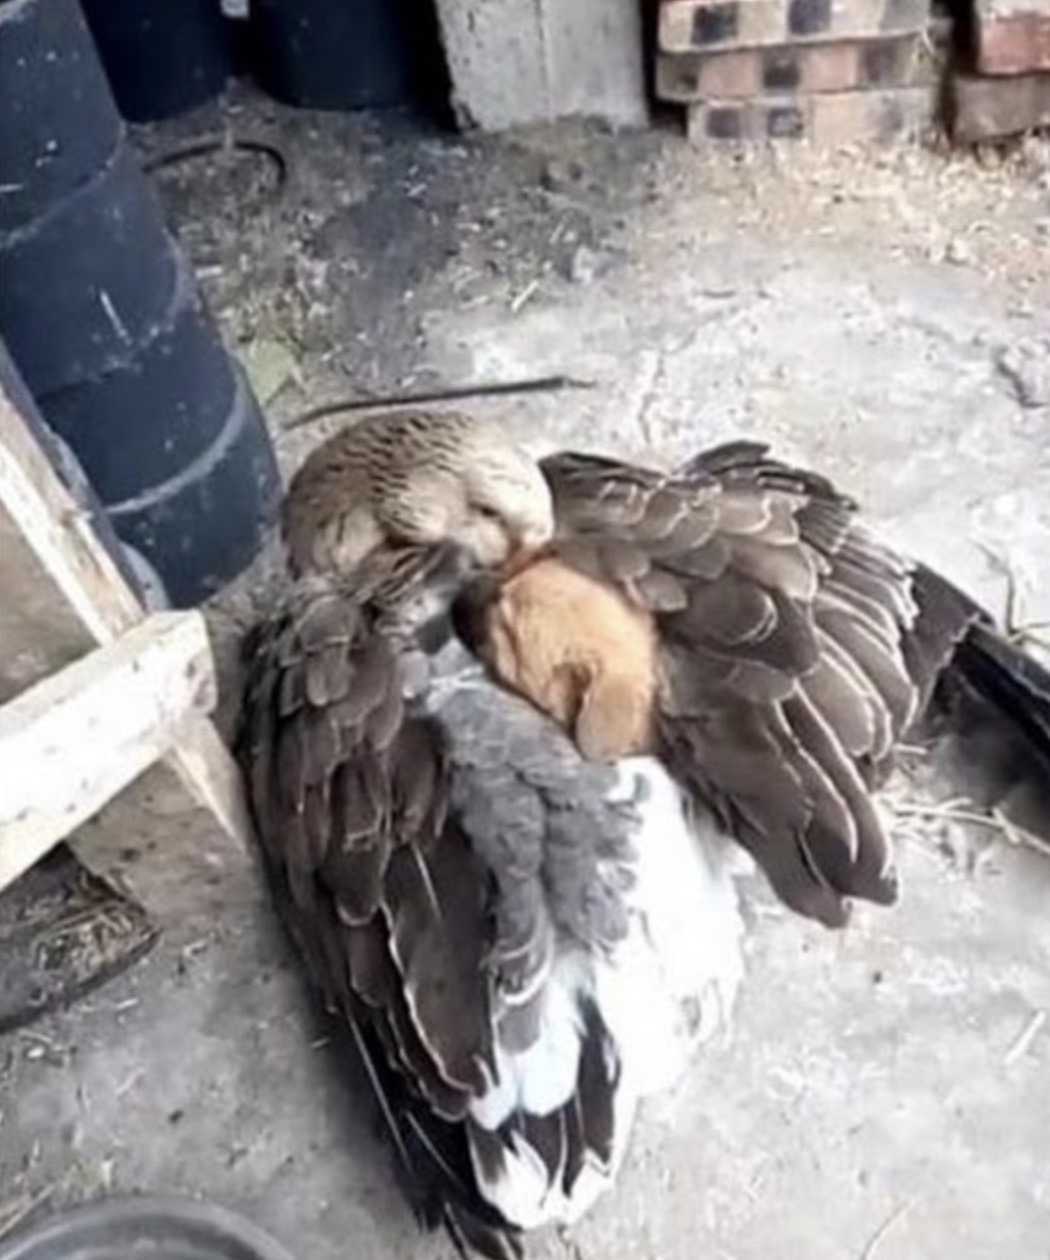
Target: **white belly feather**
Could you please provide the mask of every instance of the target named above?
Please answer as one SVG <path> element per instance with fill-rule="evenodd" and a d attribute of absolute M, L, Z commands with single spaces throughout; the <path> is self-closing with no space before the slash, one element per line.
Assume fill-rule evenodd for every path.
<path fill-rule="evenodd" d="M 623 1048 L 624 1063 L 636 1076 L 641 1096 L 671 1087 L 681 1077 L 697 1047 L 719 1031 L 727 1031 L 743 969 L 741 945 L 743 930 L 734 878 L 737 845 L 720 834 L 708 817 L 691 818 L 680 791 L 657 760 L 638 757 L 620 762 L 621 790 L 626 797 L 636 775 L 644 778 L 650 793 L 642 808 L 642 826 L 633 841 L 638 853 L 637 882 L 631 896 L 632 930 L 608 966 L 599 969 L 599 1003 Z"/>
<path fill-rule="evenodd" d="M 508 1218 L 524 1228 L 576 1221 L 612 1183 L 624 1156 L 639 1100 L 677 1083 L 698 1046 L 728 1025 L 742 973 L 742 926 L 733 874 L 739 863 L 734 847 L 707 819 L 691 820 L 679 789 L 656 760 L 637 756 L 618 763 L 618 782 L 609 799 L 637 800 L 637 780 L 644 780 L 646 791 L 638 807 L 642 822 L 634 837 L 636 882 L 629 895 L 629 932 L 606 957 L 567 941 L 558 954 L 546 990 L 542 1038 L 524 1054 L 498 1058 L 498 1081 L 471 1109 L 473 1120 L 492 1132 L 517 1110 L 544 1116 L 564 1105 L 575 1092 L 581 1045 L 580 999 L 593 1000 L 616 1046 L 621 1070 L 615 1100 L 615 1141 L 609 1163 L 591 1162 L 567 1193 L 559 1177 L 552 1180 L 537 1153 L 517 1135 L 512 1139 L 500 1177 L 489 1179 L 476 1158 L 475 1169 L 482 1194 Z"/>

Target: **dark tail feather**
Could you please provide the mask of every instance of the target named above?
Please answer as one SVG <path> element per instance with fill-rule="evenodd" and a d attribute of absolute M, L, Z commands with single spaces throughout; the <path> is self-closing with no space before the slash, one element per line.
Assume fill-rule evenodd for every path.
<path fill-rule="evenodd" d="M 482 1257 L 486 1260 L 520 1260 L 523 1251 L 519 1232 L 479 1196 L 474 1180 L 464 1122 L 445 1121 L 414 1095 L 404 1078 L 388 1066 L 380 1044 L 367 1026 L 367 1013 L 363 1010 L 345 1011 L 348 1025 L 380 1111 L 382 1125 L 393 1144 L 395 1174 L 422 1228 L 444 1227 L 462 1260 Z"/>
<path fill-rule="evenodd" d="M 920 611 L 915 626 L 903 644 L 910 675 L 918 683 L 924 706 L 936 684 L 943 681 L 949 688 L 960 680 L 1013 729 L 1050 773 L 1050 670 L 996 629 L 991 618 L 975 601 L 944 578 L 920 564 L 913 573 L 913 594 Z"/>
<path fill-rule="evenodd" d="M 974 624 L 958 646 L 952 664 L 975 690 L 1024 737 L 1030 751 L 1042 764 L 1046 773 L 1050 776 L 1050 672 L 1037 660 L 993 629 L 983 624 Z"/>
<path fill-rule="evenodd" d="M 367 1080 L 377 1112 L 379 1136 L 387 1138 L 393 1151 L 393 1173 L 421 1228 L 431 1230 L 444 1227 L 462 1260 L 522 1260 L 521 1231 L 505 1220 L 477 1191 L 464 1122 L 447 1121 L 432 1111 L 401 1074 L 390 1066 L 375 1024 L 383 1016 L 345 991 L 334 993 L 324 979 L 330 972 L 319 927 L 304 931 L 291 899 L 284 867 L 262 851 L 277 914 L 292 943 L 307 963 L 305 978 L 322 997 L 335 1043 L 336 1060 L 353 1047 Z"/>
<path fill-rule="evenodd" d="M 980 807 L 997 807 L 1013 823 L 1050 840 L 1050 670 L 998 631 L 985 611 L 959 589 L 921 565 L 915 571 L 913 592 L 919 607 L 918 621 L 903 646 L 910 673 L 920 688 L 927 729 L 948 739 L 941 745 L 943 769 L 966 785 L 967 795 Z"/>
<path fill-rule="evenodd" d="M 968 596 L 934 571 L 919 563 L 913 573 L 913 595 L 919 612 L 913 630 L 903 639 L 902 648 L 909 675 L 918 687 L 920 697 L 919 712 L 925 711 L 946 668 L 953 659 L 960 645 L 975 626 L 983 621 L 991 622 L 983 609 Z"/>
<path fill-rule="evenodd" d="M 1012 823 L 1050 839 L 1050 670 L 998 631 L 988 613 L 946 579 L 919 564 L 913 573 L 913 594 L 920 611 L 914 627 L 902 644 L 907 667 L 921 694 L 921 727 L 938 738 L 938 762 L 950 777 L 965 785 L 967 796 L 982 808 L 998 807 Z"/>

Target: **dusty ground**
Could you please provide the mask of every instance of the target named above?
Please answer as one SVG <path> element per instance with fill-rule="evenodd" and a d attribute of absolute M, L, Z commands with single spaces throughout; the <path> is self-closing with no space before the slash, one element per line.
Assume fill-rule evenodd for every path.
<path fill-rule="evenodd" d="M 422 137 L 390 121 L 290 115 L 239 96 L 226 112 L 234 130 L 275 140 L 290 158 L 290 183 L 278 198 L 269 161 L 240 154 L 163 170 L 157 181 L 226 333 L 249 365 L 289 469 L 330 425 L 285 435 L 282 422 L 328 399 L 465 381 L 566 373 L 596 382 L 592 390 L 479 403 L 543 445 L 561 441 L 664 461 L 733 434 L 770 438 L 783 453 L 812 461 L 856 494 L 893 538 L 1000 607 L 1004 580 L 983 546 L 1010 557 L 1027 595 L 1026 617 L 1050 617 L 1050 147 L 1038 140 L 978 156 L 919 151 L 701 160 L 672 135 L 616 136 L 579 125 L 496 141 Z M 894 911 L 861 910 L 851 931 L 835 937 L 779 913 L 761 887 L 749 888 L 749 981 L 732 1042 L 707 1054 L 680 1095 L 655 1105 L 639 1130 L 620 1193 L 569 1236 L 538 1239 L 536 1256 L 842 1260 L 1014 1260 L 1050 1256 L 1050 1185 L 1045 1160 L 1050 1044 L 1050 864 L 989 827 L 936 818 L 902 828 L 905 897 Z M 107 1188 L 202 1192 L 246 1210 L 309 1260 L 448 1255 L 445 1240 L 418 1236 L 393 1186 L 355 1077 L 311 1015 L 291 960 L 252 879 L 242 873 L 221 886 L 226 915 L 190 917 L 143 962 L 78 1008 L 0 1042 L 0 1213 L 39 1210 Z M 927 769 L 897 791 L 930 804 L 966 790 Z M 216 124 L 212 113 L 145 139 L 151 149 Z"/>

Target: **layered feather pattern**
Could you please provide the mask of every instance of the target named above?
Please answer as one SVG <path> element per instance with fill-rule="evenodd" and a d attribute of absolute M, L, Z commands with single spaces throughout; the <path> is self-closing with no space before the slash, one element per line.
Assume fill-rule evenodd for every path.
<path fill-rule="evenodd" d="M 516 1251 L 518 1229 L 579 1216 L 610 1183 L 622 1158 L 638 1099 L 650 1084 L 658 1057 L 693 1035 L 674 1013 L 705 1005 L 704 987 L 724 976 L 721 997 L 732 997 L 739 971 L 735 899 L 727 876 L 689 856 L 696 844 L 677 788 L 655 762 L 633 770 L 587 763 L 553 721 L 499 687 L 455 644 L 427 661 L 422 681 L 415 669 L 418 643 L 396 616 L 398 601 L 317 577 L 298 582 L 281 610 L 255 632 L 247 646 L 250 679 L 240 750 L 277 903 L 330 1007 L 349 1023 L 362 1049 L 387 1122 L 425 1217 L 443 1219 L 460 1241 L 496 1258 Z M 683 950 L 684 974 L 657 986 L 662 973 L 650 928 L 675 936 L 709 902 L 711 948 Z M 667 914 L 659 897 L 638 900 L 640 887 L 668 891 Z M 650 1024 L 638 1020 L 639 1003 L 648 1003 Z M 647 824 L 646 851 L 636 844 Z"/>
<path fill-rule="evenodd" d="M 611 584 L 654 617 L 660 646 L 659 750 L 674 774 L 717 812 L 723 824 L 759 861 L 779 895 L 793 908 L 834 927 L 845 921 L 851 896 L 889 903 L 898 893 L 889 840 L 870 792 L 889 772 L 893 748 L 923 706 L 937 673 L 980 612 L 966 597 L 931 597 L 921 618 L 915 567 L 878 542 L 855 519 L 855 505 L 820 476 L 777 463 L 756 443 L 735 443 L 703 453 L 670 476 L 572 452 L 551 456 L 543 466 L 554 496 L 559 532 L 556 554 L 566 564 Z"/>

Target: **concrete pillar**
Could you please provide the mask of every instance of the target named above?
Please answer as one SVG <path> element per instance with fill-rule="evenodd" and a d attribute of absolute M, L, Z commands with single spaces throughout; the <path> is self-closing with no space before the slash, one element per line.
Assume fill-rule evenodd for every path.
<path fill-rule="evenodd" d="M 452 102 L 461 126 L 495 130 L 576 115 L 598 117 L 618 126 L 639 126 L 647 121 L 642 32 L 641 0 L 436 0 L 453 88 Z"/>

